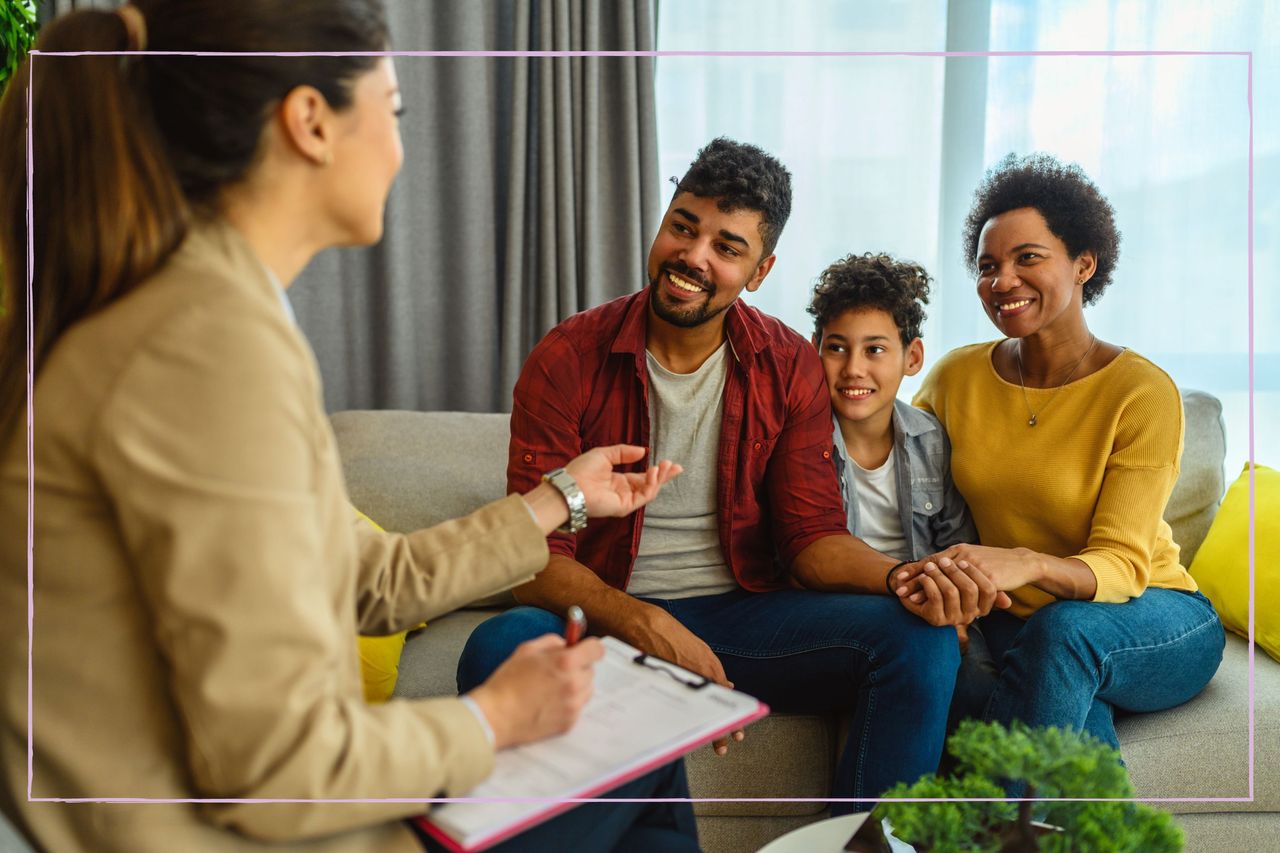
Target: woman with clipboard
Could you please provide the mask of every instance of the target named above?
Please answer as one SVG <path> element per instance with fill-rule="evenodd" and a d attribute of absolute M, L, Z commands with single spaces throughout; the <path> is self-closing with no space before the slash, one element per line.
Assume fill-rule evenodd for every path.
<path fill-rule="evenodd" d="M 571 515 L 557 485 L 509 496 L 462 519 L 409 535 L 377 533 L 356 520 L 347 499 L 312 353 L 293 322 L 283 290 L 316 252 L 329 246 L 371 244 L 381 237 L 384 200 L 403 157 L 397 121 L 400 99 L 380 0 L 139 0 L 116 11 L 75 11 L 45 28 L 41 51 L 109 51 L 113 56 L 37 56 L 19 70 L 0 105 L 0 255 L 6 275 L 0 365 L 0 742 L 0 809 L 39 848 L 63 851 L 420 850 L 403 818 L 423 811 L 422 798 L 463 795 L 490 772 L 496 747 L 564 731 L 586 699 L 599 644 L 542 637 L 470 697 L 363 703 L 355 633 L 390 633 L 532 576 L 548 559 L 544 535 Z M 642 458 L 642 448 L 593 449 L 555 476 L 578 489 L 573 515 L 625 515 L 650 499 L 679 468 L 663 462 L 643 474 L 616 474 L 613 466 Z M 579 809 L 559 820 L 562 837 L 610 824 L 612 837 L 592 836 L 598 850 L 638 833 L 670 850 L 697 847 L 688 804 L 660 809 L 632 805 Z M 679 764 L 645 777 L 631 796 L 688 796 Z M 357 56 L 270 56 L 309 51 L 364 51 Z"/>

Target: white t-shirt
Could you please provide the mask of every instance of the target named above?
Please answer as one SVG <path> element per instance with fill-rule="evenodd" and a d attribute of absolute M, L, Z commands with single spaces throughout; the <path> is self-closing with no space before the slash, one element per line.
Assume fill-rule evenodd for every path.
<path fill-rule="evenodd" d="M 892 450 L 883 464 L 877 468 L 869 470 L 861 467 L 851 456 L 850 460 L 855 467 L 854 478 L 858 506 L 859 536 L 866 544 L 879 551 L 902 560 L 909 559 L 899 511 L 894 454 Z"/>
<path fill-rule="evenodd" d="M 668 458 L 683 465 L 684 473 L 666 485 L 646 508 L 637 554 L 627 591 L 633 595 L 670 599 L 719 594 L 739 587 L 724 559 L 718 536 L 716 486 L 717 460 L 722 419 L 722 399 L 731 356 L 726 342 L 693 373 L 679 375 L 665 369 L 651 353 L 647 353 L 652 460 Z"/>

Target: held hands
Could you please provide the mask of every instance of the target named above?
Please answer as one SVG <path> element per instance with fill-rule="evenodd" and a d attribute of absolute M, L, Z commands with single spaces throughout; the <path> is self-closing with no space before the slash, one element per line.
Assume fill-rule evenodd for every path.
<path fill-rule="evenodd" d="M 976 571 L 989 579 L 998 591 L 1006 591 L 1037 583 L 1042 580 L 1042 561 L 1037 553 L 1025 548 L 1004 548 L 965 544 L 957 544 L 919 562 L 923 564 L 932 563 L 938 566 L 949 563 L 966 572 Z M 914 571 L 910 577 L 904 577 L 899 573 L 902 583 L 895 577 L 894 586 L 908 585 L 910 593 L 919 591 L 912 581 L 919 575 Z"/>
<path fill-rule="evenodd" d="M 588 638 L 568 647 L 560 635 L 548 634 L 524 643 L 482 684 L 469 693 L 484 714 L 494 732 L 496 749 L 501 749 L 563 733 L 570 729 L 592 694 L 594 673 L 593 666 L 605 653 L 598 639 Z"/>
<path fill-rule="evenodd" d="M 889 585 L 906 609 L 932 625 L 967 625 L 975 619 L 990 612 L 993 607 L 1006 608 L 1012 605 L 1008 595 L 985 573 L 969 562 L 952 559 L 950 550 L 909 564 L 894 572 Z"/>
<path fill-rule="evenodd" d="M 1011 548 L 959 544 L 927 559 L 941 564 L 950 561 L 964 571 L 975 570 L 989 578 L 1001 595 L 1006 591 L 1032 586 L 1059 599 L 1092 600 L 1097 592 L 1097 579 L 1089 565 L 1077 557 L 1059 558 L 1021 547 Z M 918 601 L 923 588 L 913 584 L 911 579 L 905 577 L 901 579 L 908 588 L 906 595 Z M 995 606 L 1002 607 L 1008 606 L 997 601 Z"/>
<path fill-rule="evenodd" d="M 655 498 L 662 486 L 682 472 L 681 466 L 668 460 L 663 460 L 642 473 L 621 473 L 614 471 L 614 466 L 636 462 L 649 452 L 644 448 L 628 444 L 594 448 L 572 460 L 564 466 L 583 492 L 588 517 L 622 517 L 630 514 Z"/>
<path fill-rule="evenodd" d="M 1012 590 L 1039 582 L 1041 578 L 1041 565 L 1037 553 L 1025 548 L 1003 548 L 977 545 L 957 544 L 942 553 L 958 563 L 965 563 L 976 568 L 990 578 L 999 590 Z"/>
<path fill-rule="evenodd" d="M 689 671 L 729 688 L 734 686 L 727 678 L 720 660 L 708 645 L 662 608 L 646 604 L 643 618 L 636 619 L 626 638 L 627 642 L 647 653 L 671 662 Z M 717 755 L 725 755 L 728 750 L 729 737 L 714 741 L 712 746 Z M 738 730 L 730 735 L 735 742 L 743 741 L 744 731 Z"/>

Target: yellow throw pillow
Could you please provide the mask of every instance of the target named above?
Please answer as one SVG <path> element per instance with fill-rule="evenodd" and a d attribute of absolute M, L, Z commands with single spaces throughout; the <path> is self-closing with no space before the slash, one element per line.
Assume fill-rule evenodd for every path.
<path fill-rule="evenodd" d="M 1213 603 L 1225 627 L 1243 637 L 1248 635 L 1249 572 L 1249 472 L 1247 462 L 1243 473 L 1228 489 L 1209 530 L 1189 569 L 1202 591 Z M 1280 488 L 1280 471 L 1260 465 L 1254 465 L 1254 601 L 1255 641 L 1274 658 L 1280 660 Z"/>
<path fill-rule="evenodd" d="M 379 703 L 387 701 L 394 691 L 398 677 L 399 664 L 408 631 L 402 631 L 388 636 L 358 636 L 358 643 L 365 700 L 370 703 Z M 377 530 L 382 531 L 380 526 L 358 510 L 354 510 L 357 515 Z"/>
<path fill-rule="evenodd" d="M 358 641 L 365 700 L 369 703 L 379 703 L 387 701 L 393 693 L 397 682 L 399 662 L 406 639 L 407 630 L 386 636 L 359 636 Z"/>

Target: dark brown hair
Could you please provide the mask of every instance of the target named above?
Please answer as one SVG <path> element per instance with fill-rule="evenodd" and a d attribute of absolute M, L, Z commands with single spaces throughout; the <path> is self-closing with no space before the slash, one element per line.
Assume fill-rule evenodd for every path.
<path fill-rule="evenodd" d="M 26 326 L 31 323 L 36 373 L 55 342 L 72 324 L 111 303 L 156 271 L 184 239 L 193 211 L 211 210 L 223 188 L 244 178 L 257 154 L 260 138 L 274 106 L 297 85 L 313 85 L 336 110 L 351 105 L 353 80 L 376 64 L 379 57 L 29 56 L 11 80 L 0 104 L 0 257 L 4 272 L 3 315 L 0 319 L 0 436 L 9 433 L 25 397 Z M 389 45 L 382 0 L 133 0 L 145 21 L 147 51 L 228 52 L 382 51 Z M 43 52 L 125 51 L 131 48 L 123 19 L 112 11 L 86 10 L 67 14 L 46 26 L 35 47 Z M 33 305 L 27 302 L 27 101 L 31 88 L 33 191 L 31 231 L 34 247 Z"/>
<path fill-rule="evenodd" d="M 670 180 L 677 185 L 675 193 L 688 192 L 700 197 L 717 199 L 718 210 L 728 212 L 744 209 L 761 213 L 760 233 L 763 246 L 761 260 L 772 254 L 791 212 L 791 173 L 775 158 L 759 147 L 718 136 L 700 150 L 684 176 L 678 182 L 674 177 Z"/>
<path fill-rule="evenodd" d="M 889 255 L 866 253 L 862 255 L 849 255 L 833 263 L 820 274 L 807 312 L 815 318 L 815 340 L 820 340 L 826 325 L 848 310 L 881 309 L 892 316 L 904 347 L 922 335 L 922 324 L 926 318 L 924 305 L 928 303 L 931 278 L 923 267 L 909 260 L 899 260 Z"/>

